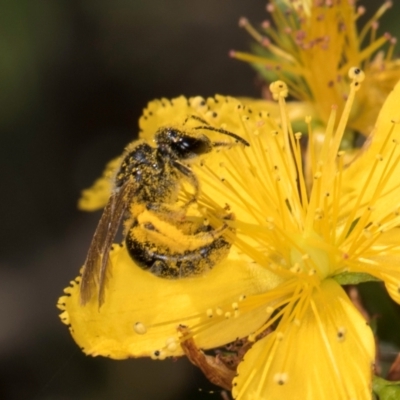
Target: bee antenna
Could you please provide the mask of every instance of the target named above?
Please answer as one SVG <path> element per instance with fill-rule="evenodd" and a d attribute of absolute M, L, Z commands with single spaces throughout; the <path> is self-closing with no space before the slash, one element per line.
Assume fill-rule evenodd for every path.
<path fill-rule="evenodd" d="M 211 126 L 199 126 L 194 128 L 195 129 L 203 129 L 217 132 L 234 138 L 239 142 L 240 142 L 246 146 L 250 146 L 250 144 L 244 139 L 238 135 L 229 131 L 220 128 L 216 128 Z"/>
<path fill-rule="evenodd" d="M 209 123 L 207 121 L 200 117 L 195 115 L 191 115 L 189 116 L 185 119 L 184 125 L 185 123 L 186 125 L 186 122 L 190 119 L 192 119 L 200 122 L 208 126 L 209 126 Z"/>

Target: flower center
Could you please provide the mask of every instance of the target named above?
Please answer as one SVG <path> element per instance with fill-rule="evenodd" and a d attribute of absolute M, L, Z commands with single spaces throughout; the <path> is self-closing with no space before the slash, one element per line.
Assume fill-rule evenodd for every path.
<path fill-rule="evenodd" d="M 292 248 L 290 252 L 291 272 L 296 273 L 304 273 L 310 276 L 316 275 L 321 280 L 332 274 L 336 268 L 336 262 L 329 245 L 316 233 L 312 232 L 308 237 L 300 236 L 296 241 L 297 248 Z"/>

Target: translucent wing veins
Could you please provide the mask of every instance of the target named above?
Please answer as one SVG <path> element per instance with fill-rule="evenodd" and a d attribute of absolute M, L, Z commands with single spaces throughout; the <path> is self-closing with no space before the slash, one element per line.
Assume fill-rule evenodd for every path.
<path fill-rule="evenodd" d="M 130 178 L 116 191 L 112 193 L 104 210 L 93 237 L 84 266 L 80 289 L 80 299 L 81 305 L 85 305 L 90 299 L 97 287 L 99 308 L 104 302 L 104 291 L 106 280 L 106 274 L 109 262 L 109 252 L 122 220 L 126 211 L 130 204 L 136 190 L 136 186 Z"/>

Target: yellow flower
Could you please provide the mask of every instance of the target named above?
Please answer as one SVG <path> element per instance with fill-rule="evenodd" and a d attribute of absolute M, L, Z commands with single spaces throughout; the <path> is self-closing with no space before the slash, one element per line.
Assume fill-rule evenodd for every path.
<path fill-rule="evenodd" d="M 240 52 L 232 52 L 232 57 L 252 63 L 266 80 L 282 79 L 286 81 L 293 96 L 299 100 L 312 104 L 319 119 L 326 125 L 329 117 L 331 105 L 336 104 L 340 113 L 343 109 L 348 89 L 346 75 L 349 68 L 354 65 L 361 67 L 366 73 L 366 80 L 356 99 L 347 127 L 352 130 L 360 132 L 366 135 L 371 131 L 379 110 L 388 94 L 400 77 L 400 60 L 391 58 L 396 41 L 387 33 L 377 38 L 378 22 L 383 13 L 392 6 L 392 2 L 386 0 L 359 32 L 357 28 L 357 20 L 366 10 L 362 7 L 356 7 L 356 1 L 352 0 L 312 1 L 308 0 L 286 1 L 271 0 L 267 7 L 272 23 L 268 20 L 263 23 L 263 33 L 257 32 L 244 17 L 239 23 L 259 42 L 254 55 Z M 389 41 L 390 46 L 385 55 L 382 49 L 383 45 Z"/>
<path fill-rule="evenodd" d="M 307 183 L 303 170 L 301 134 L 293 132 L 284 99 L 288 91 L 283 81 L 270 85 L 274 98 L 278 101 L 281 118 L 280 125 L 265 112 L 254 112 L 250 104 L 244 105 L 234 98 L 219 96 L 205 100 L 198 98 L 155 101 L 149 104 L 140 120 L 141 138 L 150 140 L 160 126 L 178 125 L 190 132 L 199 122 L 187 116 L 198 116 L 213 126 L 231 131 L 247 140 L 251 145 L 246 148 L 239 144 L 211 154 L 192 166 L 202 185 L 197 212 L 215 222 L 221 208 L 229 208 L 236 218 L 226 222 L 231 228 L 226 235 L 234 243 L 227 258 L 202 276 L 173 280 L 163 279 L 141 269 L 132 261 L 124 245 L 115 247 L 111 253 L 112 268 L 105 292 L 106 300 L 100 310 L 94 298 L 82 308 L 79 301 L 79 277 L 66 289 L 58 304 L 63 322 L 69 325 L 74 339 L 86 354 L 120 358 L 147 356 L 157 359 L 183 354 L 177 329 L 180 324 L 187 326 L 199 348 L 214 348 L 244 336 L 253 341 L 270 326 L 273 332 L 257 341 L 240 362 L 232 391 L 234 398 L 242 400 L 317 399 L 370 399 L 375 347 L 371 330 L 338 283 L 347 274 L 368 274 L 384 281 L 390 295 L 400 304 L 400 232 L 399 228 L 400 150 L 398 144 L 400 133 L 400 85 L 396 86 L 383 105 L 368 144 L 351 165 L 345 167 L 339 147 L 355 96 L 363 77 L 362 71 L 352 68 L 350 92 L 338 122 L 336 107 L 332 108 L 320 150 L 306 153 L 310 158 L 312 181 Z M 221 140 L 219 133 L 210 131 L 208 135 L 214 140 Z M 311 138 L 313 134 L 311 120 L 306 118 Z"/>

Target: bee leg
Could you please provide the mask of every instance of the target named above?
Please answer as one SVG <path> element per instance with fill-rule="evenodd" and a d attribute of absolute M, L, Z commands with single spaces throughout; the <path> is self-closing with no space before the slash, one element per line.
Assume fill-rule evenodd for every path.
<path fill-rule="evenodd" d="M 178 161 L 174 160 L 173 163 L 174 167 L 180 171 L 187 179 L 194 189 L 194 194 L 192 198 L 182 207 L 186 209 L 192 204 L 197 201 L 199 195 L 200 189 L 199 182 L 197 177 L 193 172 L 191 168 L 183 164 Z"/>
<path fill-rule="evenodd" d="M 161 260 L 155 260 L 151 266 L 148 270 L 150 272 L 154 275 L 157 276 L 162 277 L 167 276 L 171 277 L 170 270 L 170 266 L 169 268 L 168 264 Z"/>
<path fill-rule="evenodd" d="M 146 203 L 146 209 L 154 214 L 161 219 L 165 220 L 176 221 L 184 221 L 186 214 L 185 210 L 182 210 L 182 207 L 180 207 L 166 203 Z"/>

